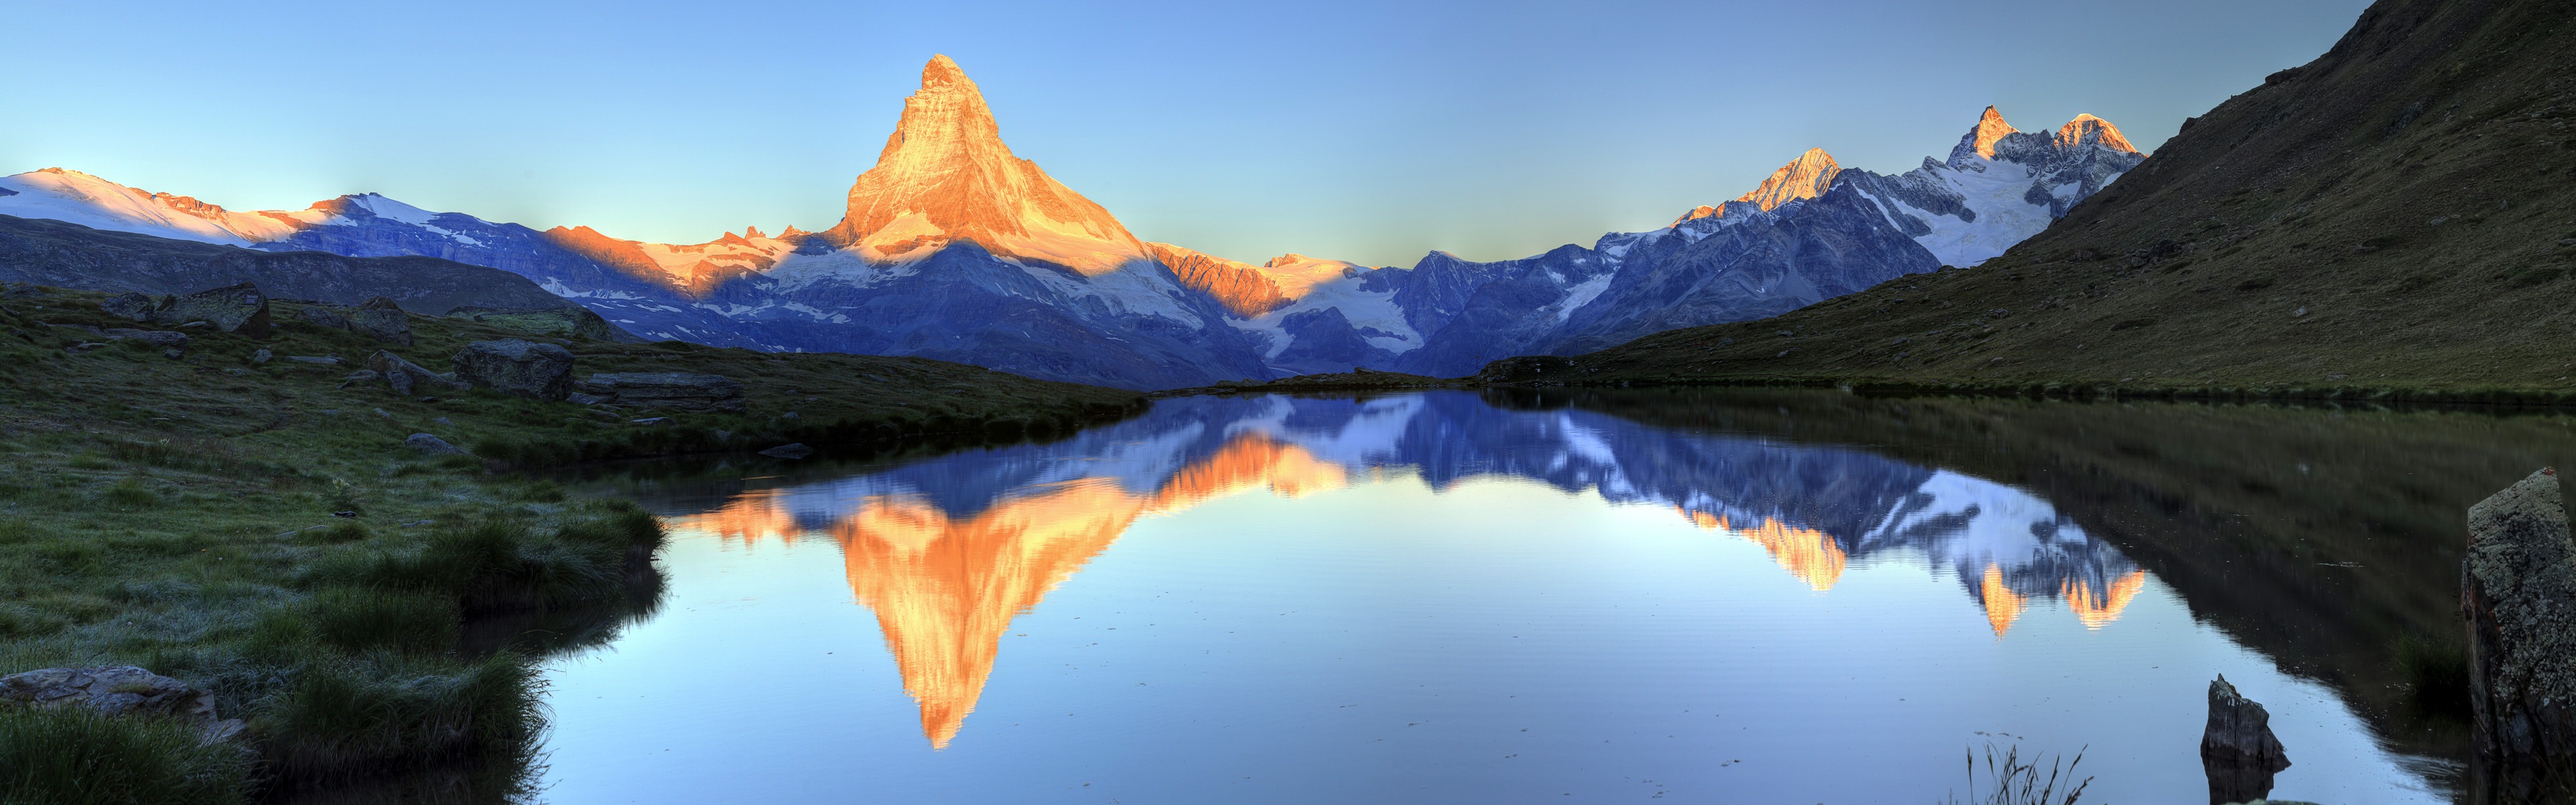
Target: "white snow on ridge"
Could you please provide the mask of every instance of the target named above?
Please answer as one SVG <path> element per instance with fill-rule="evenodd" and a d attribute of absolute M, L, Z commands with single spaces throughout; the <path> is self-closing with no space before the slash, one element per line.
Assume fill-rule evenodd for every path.
<path fill-rule="evenodd" d="M 238 246 L 286 237 L 300 227 L 273 214 L 234 212 L 187 197 L 143 191 L 80 172 L 54 168 L 0 177 L 0 186 L 15 192 L 0 198 L 0 214 L 62 221 L 104 230 L 130 232 L 161 237 Z"/>

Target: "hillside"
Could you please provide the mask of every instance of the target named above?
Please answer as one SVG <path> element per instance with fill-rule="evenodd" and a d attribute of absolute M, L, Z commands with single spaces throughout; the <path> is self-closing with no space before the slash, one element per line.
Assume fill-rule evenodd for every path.
<path fill-rule="evenodd" d="M 2229 387 L 2474 390 L 2552 393 L 2576 389 L 2562 345 L 2576 330 L 2569 302 L 2576 249 L 2576 4 L 2543 0 L 2380 0 L 2329 52 L 2307 65 L 2282 71 L 2190 122 L 2154 155 L 2041 233 L 1978 267 L 1896 278 L 1868 290 L 1761 321 L 1668 331 L 1577 358 L 1497 361 L 1487 378 L 1584 382 L 1816 382 L 2021 386 L 2050 383 L 2154 389 Z"/>

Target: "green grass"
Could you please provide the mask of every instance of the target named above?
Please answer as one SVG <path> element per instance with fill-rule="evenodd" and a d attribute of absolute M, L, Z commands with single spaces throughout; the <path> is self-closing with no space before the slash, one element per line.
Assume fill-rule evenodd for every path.
<path fill-rule="evenodd" d="M 2081 750 L 2070 760 L 2062 757 L 2050 759 L 2050 765 L 2044 769 L 2038 765 L 2040 756 L 2024 761 L 2018 756 L 2018 746 L 2006 748 L 2000 756 L 1990 743 L 1984 751 L 1984 784 L 1980 786 L 1978 758 L 1973 750 L 1967 753 L 1968 798 L 1963 800 L 1954 792 L 1944 801 L 1945 805 L 2076 805 L 2094 777 L 2075 778 L 2084 755 Z"/>
<path fill-rule="evenodd" d="M 2471 717 L 2470 663 L 2465 646 L 2458 640 L 2440 640 L 2421 637 L 2411 632 L 2402 635 L 2395 641 L 2391 653 L 2407 688 L 2409 703 L 2423 713 L 2464 721 Z"/>
<path fill-rule="evenodd" d="M 251 762 L 231 744 L 203 744 L 200 727 L 164 719 L 110 718 L 82 708 L 45 709 L 0 707 L 0 805 L 157 805 L 161 803 L 230 803 L 244 801 L 250 789 Z"/>
<path fill-rule="evenodd" d="M 471 392 L 400 396 L 380 384 L 343 384 L 377 346 L 358 335 L 307 324 L 288 302 L 271 302 L 277 332 L 265 340 L 197 329 L 179 360 L 128 343 L 76 354 L 62 348 L 95 337 L 74 327 L 132 326 L 96 310 L 102 294 L 58 291 L 0 301 L 0 587 L 0 674 L 66 665 L 134 664 L 213 691 L 221 716 L 248 720 L 245 742 L 262 761 L 223 772 L 232 787 L 135 789 L 137 801 L 224 802 L 246 785 L 264 792 L 359 786 L 436 789 L 444 799 L 488 800 L 524 790 L 541 717 L 529 661 L 537 652 L 602 643 L 659 606 L 659 522 L 629 501 L 584 498 L 518 469 L 572 462 L 702 452 L 747 452 L 798 440 L 833 455 L 864 456 L 923 440 L 976 442 L 1042 437 L 1142 409 L 1141 394 L 1032 380 L 939 361 L 836 355 L 781 355 L 679 344 L 612 344 L 575 336 L 555 340 L 577 353 L 576 372 L 681 371 L 727 374 L 745 385 L 749 409 L 739 415 L 613 410 Z M 9 737 L 63 729 L 95 734 L 42 763 L 118 765 L 141 775 L 202 766 L 202 753 L 129 723 L 11 719 Z M 470 319 L 414 317 L 415 346 L 394 352 L 436 370 L 468 341 L 526 335 Z M 50 770 L 21 801 L 119 801 Z M 481 455 L 422 456 L 401 443 L 426 431 Z M 0 736 L 0 751 L 44 753 L 47 743 Z M 333 366 L 285 360 L 292 355 L 336 355 L 351 363 Z M 629 424 L 644 416 L 668 416 L 661 427 Z"/>

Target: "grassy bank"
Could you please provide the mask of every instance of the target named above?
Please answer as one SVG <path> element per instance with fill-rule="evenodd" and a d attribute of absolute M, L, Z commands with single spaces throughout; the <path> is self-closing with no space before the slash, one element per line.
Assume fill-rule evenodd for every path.
<path fill-rule="evenodd" d="M 80 327 L 135 327 L 97 311 L 98 294 L 54 291 L 0 300 L 0 499 L 0 674 L 63 665 L 137 665 L 214 691 L 221 716 L 247 719 L 246 755 L 229 747 L 202 748 L 176 725 L 0 708 L 0 802 L 220 802 L 419 777 L 446 799 L 479 802 L 520 788 L 542 719 L 529 656 L 566 641 L 527 638 L 529 626 L 594 642 L 658 603 L 651 561 L 663 538 L 655 520 L 626 501 L 570 499 L 558 484 L 505 470 L 574 461 L 762 448 L 797 440 L 829 452 L 865 453 L 914 437 L 975 441 L 1045 435 L 1142 408 L 1135 393 L 1042 382 L 936 361 L 832 355 L 778 355 L 680 345 L 560 341 L 577 355 L 576 371 L 685 371 L 728 375 L 747 387 L 744 414 L 684 414 L 427 390 L 406 398 L 379 384 L 343 384 L 377 346 L 362 336 L 304 323 L 293 303 L 272 303 L 277 332 L 262 340 L 195 327 L 180 358 L 135 339 L 110 340 Z M 391 350 L 436 370 L 467 341 L 521 335 L 490 323 L 413 316 L 415 345 Z M 480 454 L 433 456 L 403 447 L 404 437 L 427 431 Z M 342 365 L 291 361 L 287 356 L 340 356 Z"/>

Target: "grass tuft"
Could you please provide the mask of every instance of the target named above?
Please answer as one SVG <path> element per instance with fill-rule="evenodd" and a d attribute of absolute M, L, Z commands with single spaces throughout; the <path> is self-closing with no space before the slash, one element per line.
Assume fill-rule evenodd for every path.
<path fill-rule="evenodd" d="M 2469 657 L 2461 642 L 2423 638 L 2409 632 L 2400 636 L 2391 649 L 2401 675 L 2407 683 L 2409 703 L 2426 713 L 2465 720 L 2471 717 Z"/>
<path fill-rule="evenodd" d="M 2075 805 L 2094 778 L 2087 776 L 2079 780 L 2075 776 L 2085 753 L 2081 750 L 2070 760 L 2062 758 L 2052 759 L 2043 778 L 2038 756 L 2024 762 L 2018 755 L 2018 746 L 2008 747 L 1999 757 L 1995 746 L 1988 744 L 1984 754 L 1989 793 L 1982 798 L 1978 796 L 1978 759 L 1973 749 L 1965 753 L 1970 798 L 1963 800 L 1954 792 L 1944 801 L 1945 805 Z"/>
<path fill-rule="evenodd" d="M 232 743 L 204 744 L 198 726 L 167 719 L 108 717 L 82 707 L 50 708 L 0 707 L 0 805 L 139 805 L 165 803 L 229 803 L 245 801 L 251 765 Z"/>

